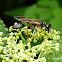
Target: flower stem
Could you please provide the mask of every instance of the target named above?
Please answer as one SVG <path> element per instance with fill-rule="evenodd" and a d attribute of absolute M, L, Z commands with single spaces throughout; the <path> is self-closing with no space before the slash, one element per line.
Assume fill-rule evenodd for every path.
<path fill-rule="evenodd" d="M 20 36 L 21 38 L 24 42 L 25 44 L 25 40 L 22 34 L 22 32 Z"/>

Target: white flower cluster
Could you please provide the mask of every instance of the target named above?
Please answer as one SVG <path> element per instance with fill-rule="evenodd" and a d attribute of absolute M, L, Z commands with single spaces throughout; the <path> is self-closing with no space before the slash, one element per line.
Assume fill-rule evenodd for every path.
<path fill-rule="evenodd" d="M 0 59 L 3 61 L 1 62 L 46 62 L 46 58 L 43 56 L 49 54 L 53 48 L 54 49 L 57 51 L 59 51 L 59 43 L 55 43 L 54 45 L 54 41 L 58 41 L 59 40 L 60 42 L 60 38 L 59 33 L 61 32 L 51 29 L 50 28 L 49 34 L 47 30 L 45 33 L 45 27 L 41 28 L 42 27 L 36 27 L 36 29 L 32 30 L 33 29 L 28 29 L 28 31 L 29 39 L 27 36 L 27 27 L 25 27 L 27 26 L 23 27 L 19 32 L 18 29 L 13 29 L 12 26 L 9 28 L 9 33 L 10 31 L 9 35 L 10 33 L 9 37 L 3 37 L 5 38 L 0 37 Z M 1 31 L 0 33 L 0 36 L 2 35 Z M 37 33 L 36 31 L 37 29 Z M 12 32 L 13 31 L 15 32 Z"/>

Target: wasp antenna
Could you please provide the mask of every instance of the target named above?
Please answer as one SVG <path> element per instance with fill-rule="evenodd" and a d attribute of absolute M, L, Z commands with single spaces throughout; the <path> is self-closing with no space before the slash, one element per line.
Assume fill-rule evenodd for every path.
<path fill-rule="evenodd" d="M 23 17 L 19 16 L 14 16 L 14 19 L 18 21 L 22 21 L 23 19 Z"/>
<path fill-rule="evenodd" d="M 16 17 L 18 16 L 14 16 L 14 20 Z"/>
<path fill-rule="evenodd" d="M 19 19 L 17 17 L 19 16 L 14 16 L 14 19 L 17 20 Z"/>

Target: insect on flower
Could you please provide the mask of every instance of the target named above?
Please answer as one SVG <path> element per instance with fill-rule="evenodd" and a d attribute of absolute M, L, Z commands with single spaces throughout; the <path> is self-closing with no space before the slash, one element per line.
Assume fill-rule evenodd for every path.
<path fill-rule="evenodd" d="M 27 22 L 28 24 L 31 23 L 31 25 L 35 26 L 33 27 L 37 26 L 46 27 L 46 28 L 48 31 L 49 34 L 49 30 L 51 26 L 51 24 L 46 23 L 38 19 L 39 20 L 28 18 L 20 16 L 14 16 L 14 19 L 18 21 L 22 21 L 22 24 L 18 24 L 13 27 L 18 28 L 23 27 L 23 22 Z M 27 37 L 28 35 L 28 26 L 27 28 Z M 37 30 L 36 31 L 37 33 Z"/>

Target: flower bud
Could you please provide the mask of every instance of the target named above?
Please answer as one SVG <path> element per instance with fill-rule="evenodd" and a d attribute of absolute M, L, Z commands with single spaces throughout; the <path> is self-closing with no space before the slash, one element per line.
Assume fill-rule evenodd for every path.
<path fill-rule="evenodd" d="M 10 32 L 12 32 L 13 29 L 12 26 L 10 26 L 9 31 Z"/>
<path fill-rule="evenodd" d="M 59 39 L 60 41 L 60 36 L 59 35 L 56 36 L 58 41 Z"/>
<path fill-rule="evenodd" d="M 19 39 L 19 36 L 16 36 L 16 39 Z"/>
<path fill-rule="evenodd" d="M 38 41 L 35 39 L 32 41 L 35 43 Z"/>

